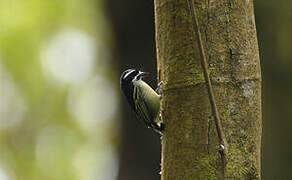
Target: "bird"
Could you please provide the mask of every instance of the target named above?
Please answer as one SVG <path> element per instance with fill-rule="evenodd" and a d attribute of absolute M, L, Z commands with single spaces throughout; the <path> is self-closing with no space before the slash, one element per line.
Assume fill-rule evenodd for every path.
<path fill-rule="evenodd" d="M 164 129 L 164 125 L 161 121 L 160 114 L 160 100 L 161 96 L 154 90 L 146 82 L 141 79 L 150 73 L 146 72 L 143 72 L 139 70 L 133 69 L 126 69 L 122 74 L 120 78 L 120 83 L 121 89 L 126 98 L 129 105 L 138 117 L 140 119 L 150 128 L 161 135 Z"/>

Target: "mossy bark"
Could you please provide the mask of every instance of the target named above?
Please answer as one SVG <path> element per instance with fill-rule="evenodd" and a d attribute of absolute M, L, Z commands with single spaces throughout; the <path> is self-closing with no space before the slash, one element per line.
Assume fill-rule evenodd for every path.
<path fill-rule="evenodd" d="M 222 163 L 218 150 L 219 142 L 209 100 L 200 60 L 200 54 L 197 39 L 192 29 L 192 20 L 190 11 L 186 0 L 155 0 L 155 13 L 156 35 L 159 80 L 163 82 L 163 91 L 161 105 L 162 117 L 165 124 L 165 130 L 162 139 L 162 180 L 191 180 L 195 179 L 210 180 L 223 178 Z M 261 114 L 261 80 L 260 63 L 254 16 L 253 0 L 194 0 L 194 6 L 197 14 L 205 52 L 207 57 L 209 73 L 224 132 L 228 145 L 226 173 L 225 179 L 260 179 Z"/>

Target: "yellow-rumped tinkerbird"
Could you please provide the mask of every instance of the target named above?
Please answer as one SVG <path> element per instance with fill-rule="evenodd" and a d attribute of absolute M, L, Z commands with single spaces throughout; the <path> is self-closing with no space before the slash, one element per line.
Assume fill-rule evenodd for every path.
<path fill-rule="evenodd" d="M 148 127 L 161 134 L 164 128 L 164 124 L 161 122 L 160 113 L 160 95 L 154 90 L 145 82 L 141 79 L 146 75 L 150 73 L 135 70 L 137 69 L 128 69 L 121 74 L 120 81 L 120 85 L 123 92 L 130 106 L 136 114 Z"/>

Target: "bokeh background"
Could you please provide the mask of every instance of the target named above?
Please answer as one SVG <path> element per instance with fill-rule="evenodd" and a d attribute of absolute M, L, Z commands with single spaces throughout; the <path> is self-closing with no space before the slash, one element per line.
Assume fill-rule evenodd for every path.
<path fill-rule="evenodd" d="M 153 2 L 148 0 L 8 0 L 0 0 L 0 180 L 139 180 L 160 180 L 160 141 L 159 136 L 144 126 L 129 109 L 119 89 L 119 77 L 121 72 L 129 67 L 151 72 L 152 76 L 146 80 L 154 87 L 156 86 L 156 64 Z M 292 37 L 292 1 L 284 0 L 270 1 L 258 0 L 254 3 L 263 76 L 264 130 L 262 161 L 264 180 L 292 179 L 291 171 L 292 133 L 292 84 Z"/>

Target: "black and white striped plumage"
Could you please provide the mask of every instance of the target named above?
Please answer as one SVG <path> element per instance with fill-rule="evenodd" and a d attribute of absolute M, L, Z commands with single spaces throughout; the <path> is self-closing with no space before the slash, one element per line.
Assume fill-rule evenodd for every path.
<path fill-rule="evenodd" d="M 148 73 L 143 72 L 133 69 L 129 69 L 125 71 L 121 74 L 120 82 L 121 88 L 129 104 L 139 118 L 143 120 L 147 126 L 151 128 L 160 133 L 163 129 L 163 125 L 160 121 L 159 115 L 160 101 L 160 96 L 146 83 L 142 79 L 143 76 Z"/>

